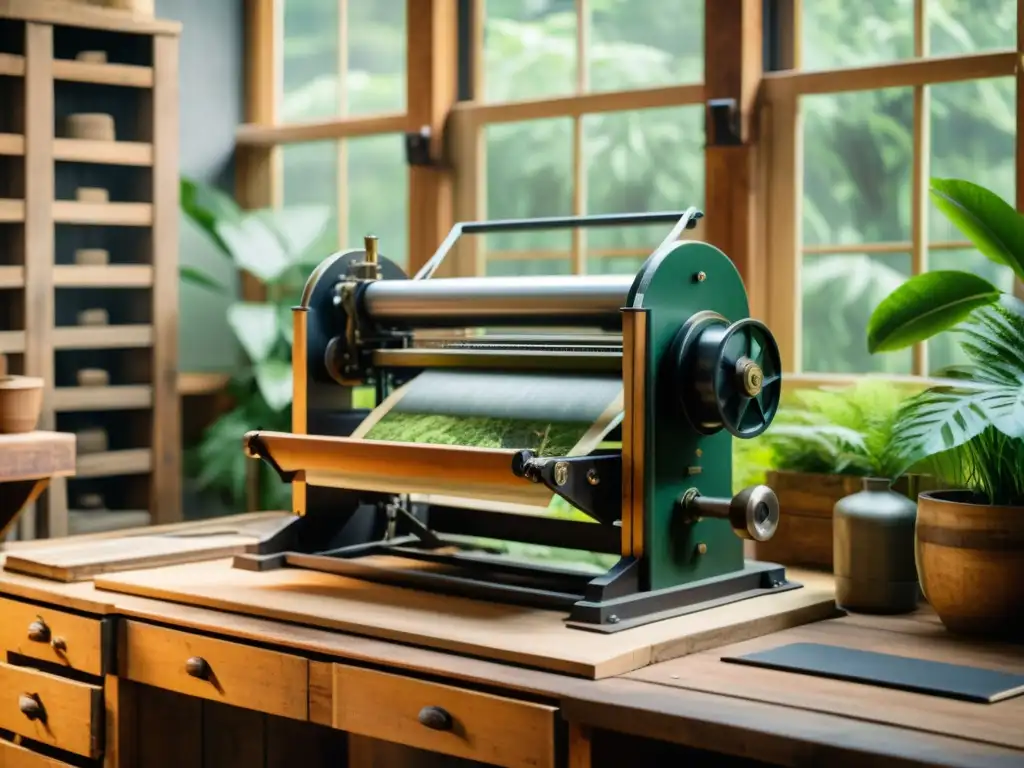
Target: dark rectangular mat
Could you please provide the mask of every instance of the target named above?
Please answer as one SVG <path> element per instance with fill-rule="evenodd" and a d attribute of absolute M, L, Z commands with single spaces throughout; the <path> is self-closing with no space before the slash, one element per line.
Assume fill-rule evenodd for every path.
<path fill-rule="evenodd" d="M 980 703 L 992 703 L 1024 693 L 1024 674 L 1015 674 L 987 669 L 858 650 L 825 644 L 809 643 L 795 643 L 745 655 L 723 657 L 721 661 L 842 680 Z"/>

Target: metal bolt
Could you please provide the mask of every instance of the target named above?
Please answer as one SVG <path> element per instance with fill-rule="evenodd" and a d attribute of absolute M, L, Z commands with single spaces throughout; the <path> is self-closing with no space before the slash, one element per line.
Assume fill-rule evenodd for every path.
<path fill-rule="evenodd" d="M 554 471 L 554 480 L 557 485 L 562 486 L 568 481 L 569 467 L 567 462 L 562 461 L 555 464 Z"/>
<path fill-rule="evenodd" d="M 608 623 L 612 624 L 616 624 L 620 622 L 620 620 L 618 616 L 614 614 L 613 614 L 608 617 Z"/>
<path fill-rule="evenodd" d="M 700 542 L 697 546 L 697 552 L 699 555 L 703 555 L 707 553 L 707 546 L 705 542 Z"/>
<path fill-rule="evenodd" d="M 587 481 L 590 485 L 595 486 L 599 484 L 600 478 L 595 468 L 592 468 L 588 470 L 586 477 Z"/>
<path fill-rule="evenodd" d="M 696 275 L 696 281 L 699 282 L 703 282 L 706 280 L 707 276 L 705 272 L 703 271 L 699 271 Z"/>

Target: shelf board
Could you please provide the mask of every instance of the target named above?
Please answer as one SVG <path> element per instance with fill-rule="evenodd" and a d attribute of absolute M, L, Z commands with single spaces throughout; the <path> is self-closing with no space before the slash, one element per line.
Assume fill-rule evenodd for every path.
<path fill-rule="evenodd" d="M 150 143 L 120 141 L 102 141 L 78 139 L 58 138 L 53 141 L 54 159 L 60 161 L 130 166 L 151 166 L 153 162 L 153 149 Z M 2 146 L 2 137 L 0 137 L 0 146 Z"/>
<path fill-rule="evenodd" d="M 120 410 L 141 409 L 153 406 L 152 387 L 148 385 L 123 385 L 119 386 L 93 387 L 59 387 L 54 389 L 53 405 L 56 410 L 62 412 Z"/>
<path fill-rule="evenodd" d="M 143 474 L 150 472 L 152 462 L 150 449 L 130 449 L 78 455 L 75 477 L 80 478 L 88 478 Z"/>
<path fill-rule="evenodd" d="M 20 156 L 24 154 L 24 137 L 20 134 L 4 133 L 0 133 L 0 155 L 15 156 Z"/>
<path fill-rule="evenodd" d="M 0 75 L 13 76 L 24 76 L 25 72 L 25 61 L 23 56 L 7 53 L 0 53 Z"/>
<path fill-rule="evenodd" d="M 55 287 L 100 288 L 144 288 L 151 287 L 153 283 L 153 270 L 151 265 L 131 264 L 100 265 L 58 265 L 54 267 L 53 278 Z"/>
<path fill-rule="evenodd" d="M 123 202 L 105 203 L 88 203 L 66 200 L 53 201 L 52 210 L 55 223 L 122 226 L 151 226 L 153 218 L 153 206 L 149 203 L 127 203 Z"/>
<path fill-rule="evenodd" d="M 52 341 L 54 349 L 66 350 L 85 349 L 145 348 L 152 345 L 153 330 L 151 325 L 124 325 L 95 326 L 66 326 L 53 328 Z"/>
<path fill-rule="evenodd" d="M 65 0 L 0 0 L 0 9 L 6 17 L 45 24 L 93 28 L 140 35 L 180 35 L 182 27 L 181 22 L 153 18 L 129 11 L 95 6 L 82 3 L 70 3 Z"/>
<path fill-rule="evenodd" d="M 19 354 L 24 352 L 25 348 L 25 331 L 0 331 L 0 354 Z"/>
<path fill-rule="evenodd" d="M 24 203 L 22 200 L 6 199 L 0 199 L 0 223 L 11 222 L 22 222 L 24 219 Z"/>
<path fill-rule="evenodd" d="M 222 373 L 190 372 L 178 372 L 178 393 L 183 396 L 198 396 L 219 394 L 225 390 L 230 380 L 230 374 Z"/>
<path fill-rule="evenodd" d="M 153 84 L 153 69 L 149 67 L 111 63 L 96 63 L 62 59 L 54 59 L 53 64 L 53 75 L 55 80 L 59 80 L 139 88 L 151 88 Z"/>
<path fill-rule="evenodd" d="M 0 267 L 0 289 L 24 288 L 24 268 L 21 266 L 4 265 Z"/>
<path fill-rule="evenodd" d="M 88 510 L 68 509 L 70 535 L 102 533 L 149 526 L 152 521 L 150 512 L 146 510 L 108 510 L 104 509 Z"/>

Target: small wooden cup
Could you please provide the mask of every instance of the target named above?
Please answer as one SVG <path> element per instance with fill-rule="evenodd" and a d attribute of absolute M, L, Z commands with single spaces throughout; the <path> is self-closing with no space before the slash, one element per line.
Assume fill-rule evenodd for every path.
<path fill-rule="evenodd" d="M 44 382 L 41 378 L 12 375 L 0 376 L 0 433 L 6 434 L 25 433 L 31 432 L 36 428 L 41 412 Z"/>
<path fill-rule="evenodd" d="M 105 370 L 97 368 L 84 368 L 77 371 L 77 381 L 79 386 L 84 387 L 104 387 L 109 386 L 109 373 Z"/>
<path fill-rule="evenodd" d="M 74 256 L 75 264 L 79 266 L 105 266 L 109 264 L 109 252 L 104 249 L 90 248 L 76 249 Z"/>
<path fill-rule="evenodd" d="M 76 198 L 78 202 L 87 203 L 97 203 L 104 204 L 109 202 L 109 194 L 106 189 L 94 187 L 79 187 L 76 191 Z"/>
<path fill-rule="evenodd" d="M 67 138 L 97 141 L 116 141 L 115 121 L 112 115 L 100 113 L 80 113 L 67 116 L 66 124 Z"/>
<path fill-rule="evenodd" d="M 83 326 L 105 326 L 109 324 L 109 314 L 107 310 L 103 308 L 92 308 L 79 311 L 77 317 L 78 325 Z"/>
<path fill-rule="evenodd" d="M 101 453 L 107 451 L 108 447 L 108 438 L 106 430 L 99 428 L 90 428 L 76 432 L 76 444 L 78 453 L 82 454 Z"/>

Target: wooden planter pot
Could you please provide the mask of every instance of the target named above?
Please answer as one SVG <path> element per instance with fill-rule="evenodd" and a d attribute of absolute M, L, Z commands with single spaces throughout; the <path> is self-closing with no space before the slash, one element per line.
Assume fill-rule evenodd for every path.
<path fill-rule="evenodd" d="M 918 514 L 916 532 L 916 561 L 922 591 L 944 625 L 952 632 L 968 635 L 1021 639 L 1024 635 L 1024 507 L 995 506 L 973 503 L 970 491 L 946 491 L 923 492 L 918 498 Z"/>

